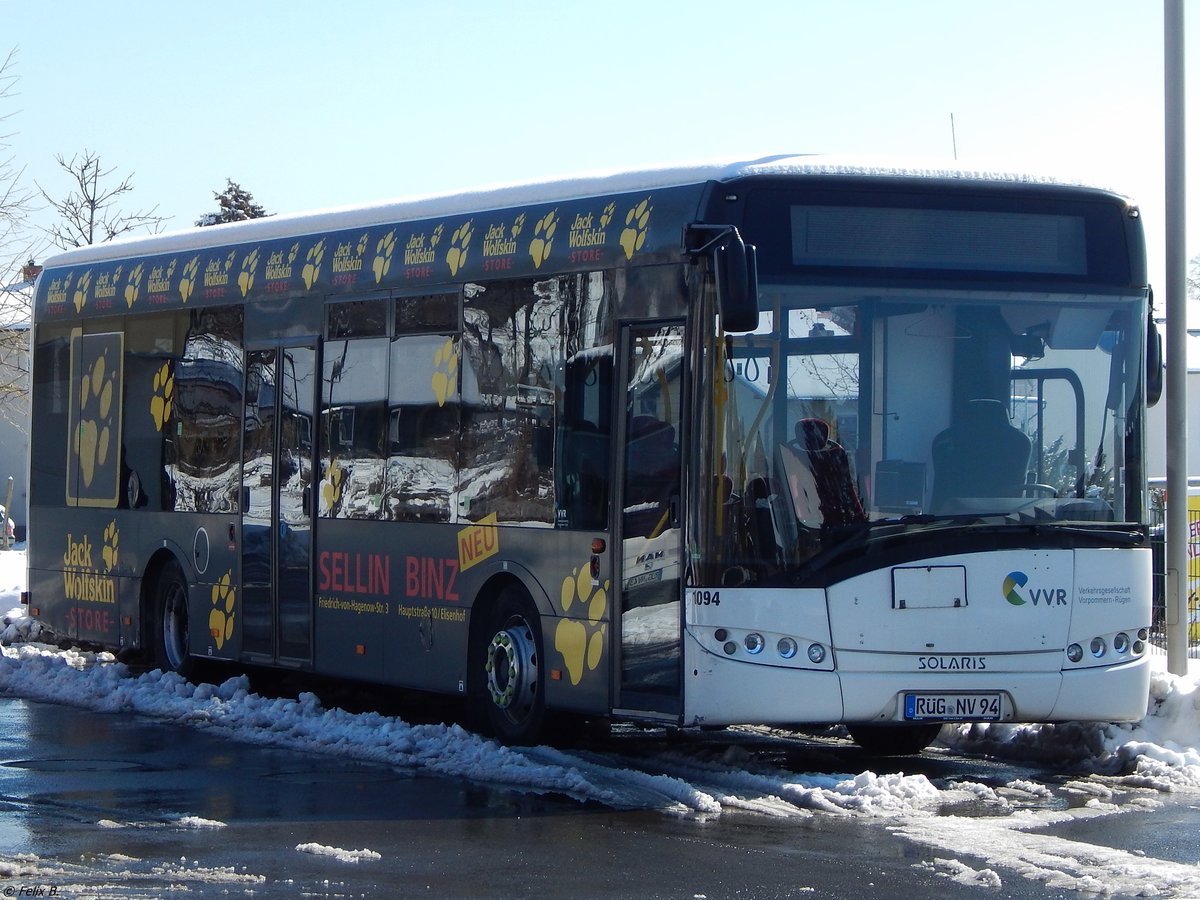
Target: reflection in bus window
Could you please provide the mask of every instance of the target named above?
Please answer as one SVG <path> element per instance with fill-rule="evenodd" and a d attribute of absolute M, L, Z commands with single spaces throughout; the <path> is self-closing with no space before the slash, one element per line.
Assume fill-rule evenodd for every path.
<path fill-rule="evenodd" d="M 451 515 L 450 499 L 456 480 L 458 423 L 458 373 L 449 371 L 450 361 L 458 357 L 457 343 L 452 335 L 416 334 L 395 337 L 390 344 L 389 404 L 386 440 L 386 466 L 382 516 L 389 520 L 447 522 Z M 443 377 L 436 380 L 436 389 L 430 373 L 439 374 Z"/>
<path fill-rule="evenodd" d="M 319 514 L 324 517 L 374 519 L 380 516 L 384 486 L 384 455 L 387 418 L 388 339 L 382 338 L 329 341 L 325 346 L 322 380 L 322 446 L 321 459 L 322 486 L 319 503 Z"/>
<path fill-rule="evenodd" d="M 394 335 L 410 334 L 445 333 L 457 332 L 459 325 L 459 293 L 443 293 L 438 294 L 407 296 L 398 297 L 395 301 L 394 324 Z"/>
<path fill-rule="evenodd" d="M 238 307 L 195 309 L 190 314 L 180 359 L 154 372 L 146 383 L 163 401 L 156 405 L 152 397 L 147 412 L 152 420 L 157 409 L 167 416 L 161 431 L 164 459 L 161 498 L 162 508 L 201 512 L 237 512 L 239 503 L 242 415 L 242 309 Z M 142 491 L 152 498 L 156 488 L 149 479 L 142 479 Z"/>
<path fill-rule="evenodd" d="M 464 307 L 463 365 L 471 371 L 478 385 L 478 396 L 463 396 L 462 463 L 459 502 L 459 516 L 472 521 L 494 514 L 500 522 L 552 524 L 556 519 L 552 472 L 556 385 L 555 378 L 563 350 L 563 294 L 569 279 L 550 279 L 542 281 L 525 280 L 468 286 Z"/>
<path fill-rule="evenodd" d="M 182 312 L 167 316 L 131 316 L 126 321 L 124 401 L 120 506 L 155 511 L 175 509 L 175 483 L 182 478 L 177 463 L 178 414 L 175 408 L 175 378 L 180 368 L 183 339 L 190 317 Z"/>
<path fill-rule="evenodd" d="M 611 447 L 612 443 L 611 402 L 613 385 L 612 288 L 603 273 L 591 273 L 573 278 L 572 291 L 564 298 L 566 305 L 565 361 L 559 413 L 555 469 L 558 518 L 559 527 L 599 529 L 606 527 L 609 512 Z"/>

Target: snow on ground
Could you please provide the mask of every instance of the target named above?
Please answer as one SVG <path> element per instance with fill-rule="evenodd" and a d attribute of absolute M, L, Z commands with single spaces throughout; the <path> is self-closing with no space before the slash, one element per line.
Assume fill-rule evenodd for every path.
<path fill-rule="evenodd" d="M 1155 808 L 1162 792 L 1200 792 L 1200 671 L 1181 677 L 1167 674 L 1162 660 L 1152 678 L 1146 718 L 1130 724 L 986 725 L 946 726 L 940 740 L 950 747 L 1026 762 L 1061 763 L 1084 775 L 1060 788 L 1080 798 L 1071 808 L 1046 808 L 1047 786 L 1019 780 L 999 788 L 964 781 L 938 787 L 923 775 L 795 773 L 763 765 L 738 747 L 716 747 L 710 752 L 664 753 L 647 760 L 542 747 L 506 748 L 455 725 L 412 725 L 396 717 L 324 708 L 315 694 L 271 699 L 251 692 L 246 676 L 233 677 L 220 685 L 194 685 L 169 672 L 135 674 L 109 654 L 62 650 L 37 641 L 42 629 L 18 604 L 25 577 L 23 551 L 0 552 L 0 609 L 11 609 L 0 623 L 0 694 L 82 707 L 101 712 L 137 713 L 213 731 L 239 741 L 360 759 L 519 790 L 560 794 L 618 809 L 654 809 L 699 820 L 737 811 L 780 819 L 829 814 L 874 817 L 900 837 L 957 856 L 967 854 L 986 865 L 980 870 L 957 858 L 940 858 L 926 867 L 957 883 L 996 887 L 1001 881 L 992 866 L 1004 867 L 1057 889 L 1120 891 L 1178 896 L 1200 896 L 1200 868 L 1050 836 L 1037 830 L 1058 821 Z M 301 844 L 295 850 L 348 862 L 378 858 L 375 852 Z M 983 804 L 997 814 L 967 818 L 947 813 L 962 803 Z M 212 828 L 223 824 L 184 816 L 175 827 Z M 135 827 L 106 821 L 101 827 Z"/>
<path fill-rule="evenodd" d="M 309 842 L 297 845 L 295 849 L 300 852 L 321 856 L 327 856 L 343 862 L 357 863 L 362 860 L 377 860 L 382 857 L 379 853 L 367 849 L 353 850 L 347 850 Z"/>

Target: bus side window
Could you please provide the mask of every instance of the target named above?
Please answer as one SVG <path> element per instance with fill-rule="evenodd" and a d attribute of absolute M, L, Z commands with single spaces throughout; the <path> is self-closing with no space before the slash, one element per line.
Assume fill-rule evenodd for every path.
<path fill-rule="evenodd" d="M 391 342 L 386 471 L 382 514 L 388 520 L 445 522 L 451 519 L 450 498 L 458 477 L 460 395 L 457 372 L 445 375 L 434 388 L 429 371 L 436 361 L 456 359 L 461 344 L 453 334 L 407 334 L 396 336 Z"/>
<path fill-rule="evenodd" d="M 612 357 L 586 358 L 566 364 L 559 441 L 560 449 L 555 469 L 558 485 L 559 527 L 584 528 L 604 528 L 607 521 L 609 498 L 609 478 L 612 436 L 608 423 L 612 381 Z"/>
<path fill-rule="evenodd" d="M 322 488 L 319 495 L 321 517 L 373 519 L 380 516 L 384 477 L 384 447 L 387 424 L 388 340 L 385 336 L 362 339 L 326 341 L 322 383 L 321 448 L 321 468 Z"/>
<path fill-rule="evenodd" d="M 564 359 L 557 382 L 559 432 L 554 469 L 558 527 L 596 529 L 608 527 L 613 432 L 611 421 L 614 360 L 612 351 L 611 310 L 615 292 L 611 283 L 612 273 L 594 272 L 574 276 L 563 283 L 561 294 L 565 307 L 564 326 Z"/>

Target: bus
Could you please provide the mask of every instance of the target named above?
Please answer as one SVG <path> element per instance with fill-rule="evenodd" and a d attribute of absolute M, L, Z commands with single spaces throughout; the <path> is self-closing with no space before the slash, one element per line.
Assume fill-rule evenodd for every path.
<path fill-rule="evenodd" d="M 803 155 L 614 173 L 302 215 L 279 216 L 78 248 L 47 261 L 35 294 L 28 603 L 63 639 L 114 648 L 187 676 L 202 660 L 295 670 L 354 682 L 462 697 L 486 732 L 507 743 L 536 742 L 552 716 L 677 727 L 840 725 L 873 752 L 919 752 L 947 722 L 1123 721 L 1143 717 L 1148 697 L 1151 576 L 1143 454 L 1146 403 L 1159 379 L 1138 208 L 1108 190 L 1039 177 L 859 164 Z"/>

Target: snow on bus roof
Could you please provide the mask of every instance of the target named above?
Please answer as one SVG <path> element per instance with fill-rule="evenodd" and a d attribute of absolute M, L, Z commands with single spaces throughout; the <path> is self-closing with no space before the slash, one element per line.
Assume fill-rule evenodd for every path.
<path fill-rule="evenodd" d="M 618 194 L 727 181 L 745 176 L 844 176 L 986 181 L 1050 184 L 1082 184 L 1046 174 L 1023 174 L 979 168 L 965 168 L 952 161 L 904 161 L 883 157 L 802 155 L 782 154 L 749 160 L 696 162 L 628 170 L 596 172 L 536 182 L 485 187 L 449 194 L 416 196 L 372 204 L 331 208 L 128 238 L 68 250 L 45 261 L 47 269 L 127 257 L 176 252 L 441 217 L 525 205 L 566 201 L 595 195 Z"/>

